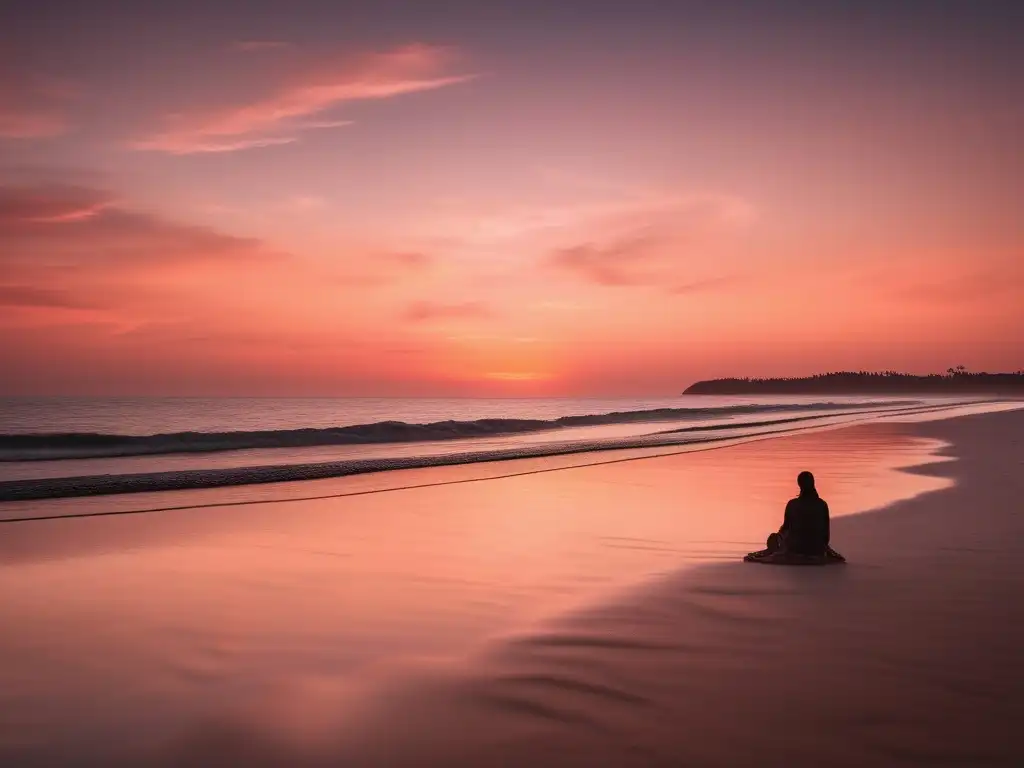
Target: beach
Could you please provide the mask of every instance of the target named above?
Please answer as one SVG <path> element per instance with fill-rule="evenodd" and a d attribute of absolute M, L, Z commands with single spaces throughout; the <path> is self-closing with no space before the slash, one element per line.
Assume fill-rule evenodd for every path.
<path fill-rule="evenodd" d="M 1017 550 L 1024 537 L 1024 410 L 1010 410 L 929 421 L 888 420 L 652 457 L 653 449 L 420 469 L 300 483 L 309 499 L 213 507 L 221 490 L 205 491 L 199 507 L 139 514 L 0 525 L 0 762 L 13 765 L 824 765 L 1021 765 L 1024 752 L 1014 726 L 1024 711 L 1022 561 Z M 850 562 L 829 568 L 770 567 L 739 562 L 775 529 L 801 469 L 813 469 L 833 512 L 832 543 Z M 99 510 L 110 501 L 98 496 L 81 508 Z"/>

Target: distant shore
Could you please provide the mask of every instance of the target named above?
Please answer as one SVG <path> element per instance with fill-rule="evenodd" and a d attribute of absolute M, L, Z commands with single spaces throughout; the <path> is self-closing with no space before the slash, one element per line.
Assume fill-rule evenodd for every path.
<path fill-rule="evenodd" d="M 804 377 L 766 378 L 725 378 L 699 381 L 687 388 L 682 395 L 870 395 L 968 395 L 1024 397 L 1024 371 L 1009 373 L 972 373 L 962 369 L 951 369 L 945 374 L 916 375 L 893 372 L 834 372 Z"/>

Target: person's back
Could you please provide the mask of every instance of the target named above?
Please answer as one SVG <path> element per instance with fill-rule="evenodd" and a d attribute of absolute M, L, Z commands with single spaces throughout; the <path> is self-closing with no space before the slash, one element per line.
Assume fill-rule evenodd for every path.
<path fill-rule="evenodd" d="M 814 555 L 823 554 L 828 547 L 830 536 L 829 509 L 827 503 L 819 496 L 815 487 L 813 475 L 809 472 L 802 472 L 798 477 L 800 495 L 787 503 L 783 525 L 779 532 L 783 536 L 786 550 L 799 554 Z"/>

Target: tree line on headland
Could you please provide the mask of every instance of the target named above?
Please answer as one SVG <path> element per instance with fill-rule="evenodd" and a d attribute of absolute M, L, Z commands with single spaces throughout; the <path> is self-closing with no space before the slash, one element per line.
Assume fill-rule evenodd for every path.
<path fill-rule="evenodd" d="M 728 378 L 700 381 L 687 388 L 682 394 L 728 395 L 873 394 L 957 394 L 1024 395 L 1024 370 L 1008 373 L 969 372 L 963 365 L 947 369 L 945 374 L 915 375 L 893 371 L 871 372 L 864 371 L 854 372 L 844 371 L 823 373 L 806 377 L 770 378 Z"/>

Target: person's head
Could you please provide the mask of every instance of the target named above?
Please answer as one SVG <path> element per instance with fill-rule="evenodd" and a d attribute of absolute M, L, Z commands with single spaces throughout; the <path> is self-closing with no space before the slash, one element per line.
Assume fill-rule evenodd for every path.
<path fill-rule="evenodd" d="M 798 485 L 802 494 L 814 493 L 816 490 L 814 477 L 812 473 L 808 471 L 802 471 L 797 478 Z"/>

